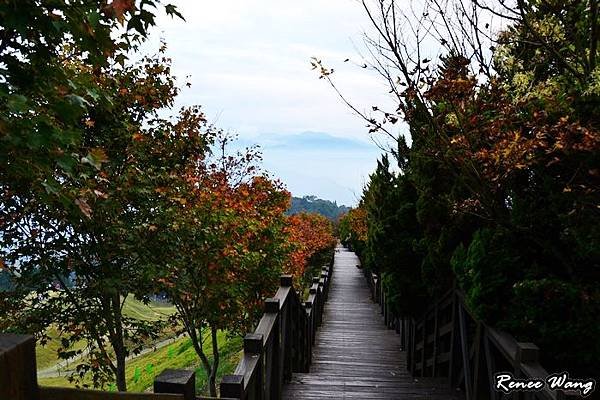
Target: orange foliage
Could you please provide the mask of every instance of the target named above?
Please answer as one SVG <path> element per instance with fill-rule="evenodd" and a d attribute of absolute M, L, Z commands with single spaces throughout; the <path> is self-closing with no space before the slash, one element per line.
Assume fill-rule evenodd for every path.
<path fill-rule="evenodd" d="M 349 224 L 350 230 L 357 240 L 364 242 L 366 242 L 367 238 L 368 231 L 367 220 L 367 215 L 366 211 L 363 207 L 359 207 L 350 210 L 347 215 L 348 220 Z"/>
<path fill-rule="evenodd" d="M 313 213 L 298 213 L 287 218 L 287 231 L 292 249 L 289 255 L 288 260 L 284 268 L 286 273 L 292 274 L 297 279 L 301 278 L 305 273 L 312 257 L 322 252 L 335 246 L 336 240 L 333 234 L 333 230 L 332 223 L 322 215 Z"/>

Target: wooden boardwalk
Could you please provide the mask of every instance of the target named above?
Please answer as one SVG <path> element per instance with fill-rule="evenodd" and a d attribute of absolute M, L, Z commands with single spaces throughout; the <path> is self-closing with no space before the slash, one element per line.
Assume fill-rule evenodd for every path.
<path fill-rule="evenodd" d="M 361 272 L 356 266 L 359 262 L 355 254 L 339 246 L 335 256 L 332 282 L 330 287 L 329 298 L 325 306 L 322 327 L 318 330 L 310 373 L 295 373 L 290 383 L 285 385 L 283 399 L 391 399 L 424 400 L 461 399 L 457 393 L 452 393 L 442 379 L 423 378 L 413 379 L 407 370 L 405 353 L 401 351 L 400 337 L 392 330 L 386 328 L 378 305 L 371 300 L 369 289 Z"/>

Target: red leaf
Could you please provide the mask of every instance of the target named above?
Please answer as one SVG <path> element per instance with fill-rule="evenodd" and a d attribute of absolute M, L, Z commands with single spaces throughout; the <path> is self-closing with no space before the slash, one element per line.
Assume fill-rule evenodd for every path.
<path fill-rule="evenodd" d="M 92 210 L 90 206 L 88 204 L 85 199 L 79 198 L 75 200 L 75 204 L 79 207 L 80 211 L 88 218 L 91 218 Z"/>

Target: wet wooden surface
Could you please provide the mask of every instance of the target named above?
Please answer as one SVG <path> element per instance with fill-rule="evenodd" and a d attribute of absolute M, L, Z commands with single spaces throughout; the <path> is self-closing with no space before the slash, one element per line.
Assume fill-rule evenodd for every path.
<path fill-rule="evenodd" d="M 379 307 L 370 298 L 369 290 L 361 271 L 356 266 L 359 262 L 355 254 L 339 246 L 336 253 L 333 276 L 328 301 L 325 307 L 323 323 L 317 334 L 310 373 L 295 373 L 291 382 L 285 385 L 283 399 L 391 399 L 424 400 L 461 399 L 460 393 L 453 393 L 442 379 L 422 378 L 413 379 L 407 370 L 405 353 L 401 351 L 400 336 L 385 326 Z"/>

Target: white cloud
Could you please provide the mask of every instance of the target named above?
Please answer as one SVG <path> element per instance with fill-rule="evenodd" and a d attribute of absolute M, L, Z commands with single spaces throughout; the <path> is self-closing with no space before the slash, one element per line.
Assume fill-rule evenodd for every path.
<path fill-rule="evenodd" d="M 175 74 L 182 78 L 191 74 L 192 88 L 183 91 L 178 101 L 179 105 L 201 104 L 209 117 L 217 120 L 218 126 L 238 133 L 242 138 L 254 137 L 263 132 L 286 134 L 312 130 L 369 141 L 364 122 L 355 116 L 342 104 L 333 90 L 310 67 L 310 56 L 317 56 L 327 65 L 336 68 L 334 76 L 341 90 L 361 108 L 367 110 L 373 105 L 388 102 L 385 89 L 376 77 L 343 62 L 346 57 L 358 58 L 353 42 L 359 42 L 367 20 L 356 0 L 304 0 L 300 1 L 264 0 L 168 0 L 177 5 L 187 22 L 164 16 L 158 18 L 158 29 L 147 46 L 148 50 L 156 49 L 161 36 L 167 41 L 169 55 L 173 58 Z M 330 198 L 347 201 L 350 197 L 345 192 L 360 192 L 365 173 L 365 166 L 375 163 L 345 164 L 343 160 L 333 160 L 319 161 L 319 167 L 306 177 L 306 184 L 321 182 L 320 187 L 332 187 Z M 359 168 L 354 178 L 328 172 L 343 168 L 347 176 L 354 167 Z M 265 159 L 266 164 L 284 168 L 282 162 Z M 303 192 L 311 194 L 309 186 Z M 328 176 L 316 176 L 320 172 Z"/>

